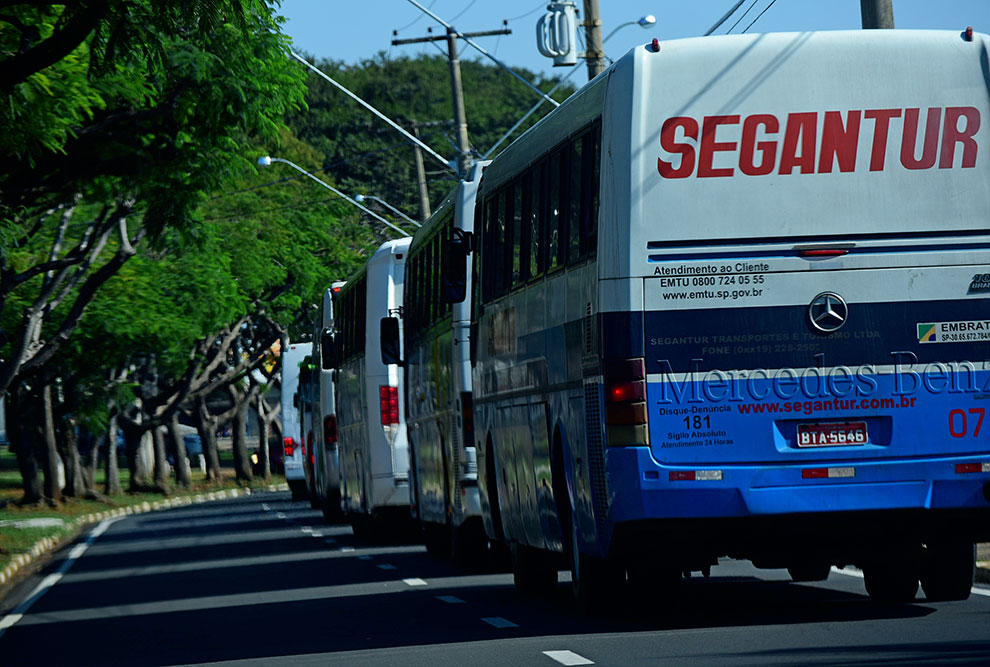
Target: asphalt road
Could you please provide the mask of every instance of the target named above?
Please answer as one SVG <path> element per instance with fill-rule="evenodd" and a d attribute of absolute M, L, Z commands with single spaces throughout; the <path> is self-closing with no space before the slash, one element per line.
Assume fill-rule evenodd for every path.
<path fill-rule="evenodd" d="M 227 665 L 581 665 L 845 665 L 990 664 L 990 588 L 983 587 L 966 602 L 929 604 L 921 597 L 910 605 L 881 605 L 870 602 L 856 573 L 833 572 L 827 583 L 794 585 L 783 571 L 761 571 L 731 560 L 714 569 L 710 579 L 689 579 L 674 598 L 628 591 L 601 617 L 583 617 L 571 605 L 566 573 L 552 598 L 531 598 L 515 593 L 510 573 L 465 573 L 427 556 L 423 547 L 412 544 L 371 544 L 357 540 L 346 526 L 326 526 L 317 511 L 275 492 L 131 517 L 102 525 L 59 553 L 43 574 L 23 584 L 0 605 L 0 665 L 174 665 L 216 663 Z"/>

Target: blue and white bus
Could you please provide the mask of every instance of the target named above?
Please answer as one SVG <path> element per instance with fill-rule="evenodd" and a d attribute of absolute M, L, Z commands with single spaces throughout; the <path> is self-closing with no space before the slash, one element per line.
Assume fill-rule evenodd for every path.
<path fill-rule="evenodd" d="M 342 508 L 357 534 L 371 534 L 379 521 L 409 521 L 409 459 L 404 412 L 403 371 L 399 364 L 383 364 L 379 336 L 381 319 L 398 314 L 402 306 L 404 269 L 411 238 L 383 242 L 359 272 L 350 278 L 340 290 L 335 311 L 336 347 L 339 355 L 335 388 L 341 499 Z"/>
<path fill-rule="evenodd" d="M 473 231 L 475 200 L 480 175 L 487 162 L 476 163 L 466 179 L 459 182 L 414 237 L 407 257 L 403 315 L 406 415 L 410 452 L 412 505 L 419 520 L 428 551 L 435 554 L 452 555 L 457 564 L 478 567 L 486 556 L 488 540 L 482 525 L 477 483 L 477 462 L 474 441 L 469 339 L 470 331 L 470 301 L 465 298 L 469 291 L 470 240 Z M 450 291 L 457 284 L 458 295 Z"/>
<path fill-rule="evenodd" d="M 315 320 L 313 339 L 313 389 L 311 395 L 311 410 L 313 417 L 314 442 L 313 446 L 314 468 L 313 482 L 315 502 L 328 522 L 339 520 L 341 512 L 337 425 L 333 377 L 333 358 L 324 359 L 323 346 L 316 343 L 326 336 L 334 336 L 334 300 L 345 282 L 337 281 L 324 291 Z M 334 353 L 331 348 L 328 355 L 332 358 Z"/>
<path fill-rule="evenodd" d="M 988 36 L 968 32 L 858 31 L 734 36 L 678 40 L 635 48 L 513 143 L 487 167 L 478 197 L 473 356 L 474 423 L 484 523 L 489 536 L 509 543 L 517 585 L 538 590 L 555 584 L 558 564 L 569 561 L 578 600 L 592 602 L 626 579 L 648 582 L 711 568 L 721 556 L 748 559 L 758 566 L 788 568 L 794 580 L 824 580 L 833 566 L 860 566 L 871 598 L 909 601 L 921 584 L 929 601 L 967 598 L 974 572 L 974 542 L 990 539 L 990 268 L 990 117 L 986 81 Z"/>

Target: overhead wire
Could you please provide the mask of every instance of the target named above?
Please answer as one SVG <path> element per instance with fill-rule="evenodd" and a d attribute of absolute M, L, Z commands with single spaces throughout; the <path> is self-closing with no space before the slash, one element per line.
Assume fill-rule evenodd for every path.
<path fill-rule="evenodd" d="M 419 13 L 412 21 L 405 25 L 399 28 L 395 29 L 395 33 L 410 27 L 418 22 L 422 19 L 424 15 L 423 13 Z M 435 4 L 437 0 L 432 0 L 428 6 L 430 9 Z"/>
<path fill-rule="evenodd" d="M 757 3 L 760 0 L 754 0 L 745 11 L 733 24 L 726 32 L 725 34 L 730 34 L 736 27 L 749 13 Z"/>
<path fill-rule="evenodd" d="M 456 20 L 465 13 L 475 4 L 477 0 L 471 0 L 465 8 L 460 12 L 454 16 L 450 18 L 451 22 Z"/>
<path fill-rule="evenodd" d="M 749 25 L 741 32 L 744 34 L 770 9 L 777 0 L 772 0 Z"/>
<path fill-rule="evenodd" d="M 509 21 L 513 21 L 521 19 L 527 17 L 540 10 L 546 5 L 545 1 L 541 0 L 534 9 L 522 15 L 512 18 L 504 20 Z"/>

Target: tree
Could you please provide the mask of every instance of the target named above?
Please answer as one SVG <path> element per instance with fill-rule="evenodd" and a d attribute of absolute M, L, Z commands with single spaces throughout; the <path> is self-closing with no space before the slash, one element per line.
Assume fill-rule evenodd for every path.
<path fill-rule="evenodd" d="M 108 282 L 147 244 L 148 258 L 179 236 L 194 245 L 201 231 L 195 213 L 209 193 L 252 169 L 242 150 L 253 140 L 277 140 L 283 113 L 302 101 L 302 74 L 287 64 L 286 41 L 270 8 L 261 0 L 237 0 L 225 4 L 207 0 L 84 0 L 66 4 L 5 3 L 0 12 L 2 43 L 18 46 L 0 52 L 0 85 L 10 97 L 0 108 L 0 144 L 10 158 L 0 165 L 0 321 L 8 339 L 0 355 L 0 392 L 16 393 L 29 380 L 37 387 L 46 387 L 62 374 L 79 375 L 57 356 L 75 332 L 87 310 Z M 44 419 L 38 423 L 46 436 L 55 426 Z M 24 456 L 34 455 L 33 447 L 23 447 Z"/>
<path fill-rule="evenodd" d="M 239 0 L 230 21 L 214 1 L 109 0 L 71 5 L 12 6 L 0 18 L 5 37 L 17 32 L 29 44 L 16 54 L 4 53 L 1 70 L 26 61 L 21 58 L 59 34 L 71 35 L 66 25 L 90 25 L 98 13 L 97 27 L 69 53 L 45 68 L 14 77 L 10 104 L 0 106 L 0 143 L 12 157 L 0 167 L 0 301 L 4 326 L 12 341 L 0 365 L 0 393 L 42 369 L 69 337 L 100 287 L 131 257 L 145 236 L 157 243 L 168 228 L 196 237 L 195 210 L 208 194 L 251 166 L 242 153 L 251 136 L 276 140 L 283 113 L 302 100 L 302 74 L 287 65 L 285 39 L 266 4 L 257 0 Z M 83 22 L 82 5 L 96 12 Z"/>
<path fill-rule="evenodd" d="M 345 192 L 378 195 L 407 213 L 418 209 L 417 181 L 411 144 L 393 129 L 312 72 L 307 77 L 307 108 L 287 114 L 287 121 L 294 134 L 324 155 L 322 172 L 340 184 Z M 411 125 L 413 120 L 419 122 L 421 138 L 442 155 L 453 157 L 451 87 L 436 82 L 448 80 L 448 64 L 444 55 L 390 58 L 382 54 L 352 66 L 326 60 L 316 63 L 322 70 L 393 119 Z M 463 60 L 461 64 L 469 137 L 477 158 L 487 151 L 539 99 L 534 92 L 499 67 L 474 60 Z M 439 203 L 453 185 L 455 175 L 429 159 L 426 164 L 431 201 Z M 557 82 L 522 69 L 518 73 L 547 91 Z M 517 137 L 544 114 L 535 114 L 512 135 Z M 558 92 L 561 100 L 574 90 L 566 86 Z M 551 109 L 548 103 L 542 113 Z"/>

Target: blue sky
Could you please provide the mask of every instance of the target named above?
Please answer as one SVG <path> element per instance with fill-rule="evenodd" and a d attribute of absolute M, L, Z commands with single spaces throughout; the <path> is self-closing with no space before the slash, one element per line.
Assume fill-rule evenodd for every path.
<path fill-rule="evenodd" d="M 399 38 L 421 37 L 432 27 L 434 34 L 443 34 L 442 26 L 406 0 L 283 0 L 280 13 L 288 19 L 282 29 L 292 37 L 296 50 L 353 64 L 380 52 L 414 55 L 420 51 L 438 53 L 436 45 L 391 46 L 392 31 L 397 29 Z M 546 0 L 418 0 L 422 4 L 462 32 L 498 29 L 506 19 L 513 33 L 507 36 L 476 38 L 477 43 L 509 66 L 522 67 L 548 75 L 563 74 L 568 68 L 552 68 L 550 60 L 540 55 L 536 49 L 535 23 L 546 6 Z M 604 36 L 619 28 L 604 47 L 610 58 L 617 58 L 633 47 L 657 37 L 662 40 L 702 35 L 735 4 L 735 0 L 600 0 Z M 860 29 L 860 0 L 745 0 L 740 9 L 715 32 L 722 35 L 752 5 L 751 11 L 736 26 L 732 33 L 742 32 L 765 10 L 748 32 Z M 893 0 L 895 24 L 898 29 L 948 29 L 961 31 L 968 25 L 980 32 L 990 32 L 990 0 Z M 656 16 L 656 24 L 647 30 L 635 25 L 619 26 L 649 14 Z M 460 47 L 463 58 L 483 57 L 463 42 Z M 573 79 L 578 83 L 585 78 L 583 71 Z"/>

